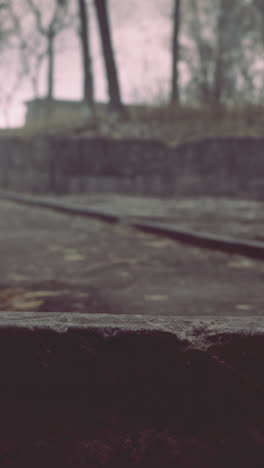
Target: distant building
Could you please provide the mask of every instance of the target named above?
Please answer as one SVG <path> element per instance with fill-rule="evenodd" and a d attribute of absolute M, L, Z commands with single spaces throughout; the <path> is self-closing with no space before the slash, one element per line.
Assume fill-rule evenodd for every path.
<path fill-rule="evenodd" d="M 91 116 L 91 111 L 86 102 L 82 101 L 40 98 L 36 98 L 25 102 L 27 110 L 26 109 L 25 127 L 36 127 L 62 125 L 70 125 L 83 122 L 84 121 L 88 121 Z M 156 112 L 159 119 L 161 108 L 158 106 L 134 103 L 132 104 L 126 104 L 125 107 L 130 116 L 140 116 L 144 120 L 155 117 Z M 97 116 L 105 116 L 109 111 L 109 103 L 96 102 L 95 105 L 95 109 Z M 110 114 L 114 117 L 114 112 Z"/>
<path fill-rule="evenodd" d="M 50 100 L 45 98 L 36 98 L 25 102 L 27 108 L 25 122 L 25 126 L 40 126 L 50 124 L 61 124 L 78 122 L 89 119 L 91 113 L 87 105 L 84 101 L 64 100 L 54 99 Z M 104 103 L 96 103 L 96 110 L 106 110 L 108 105 Z"/>

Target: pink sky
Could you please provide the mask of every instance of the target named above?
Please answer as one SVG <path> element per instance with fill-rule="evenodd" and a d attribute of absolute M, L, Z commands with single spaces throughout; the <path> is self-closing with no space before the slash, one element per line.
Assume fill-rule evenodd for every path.
<path fill-rule="evenodd" d="M 123 99 L 127 101 L 144 101 L 154 99 L 160 99 L 166 95 L 168 87 L 170 56 L 169 52 L 170 20 L 166 15 L 171 0 L 146 0 L 142 3 L 138 0 L 131 0 L 129 4 L 118 0 L 110 0 L 112 26 Z M 55 81 L 55 96 L 59 98 L 80 99 L 82 84 L 80 55 L 78 41 L 75 36 L 63 33 L 58 41 L 58 48 L 63 50 L 57 55 Z M 104 70 L 96 27 L 95 17 L 91 17 L 93 60 L 96 94 L 97 100 L 107 100 Z M 12 126 L 22 125 L 25 108 L 23 102 L 32 97 L 31 91 L 26 83 L 17 94 L 11 107 L 9 119 Z M 45 68 L 43 70 L 40 89 L 41 94 L 45 95 Z M 1 114 L 0 126 L 6 125 Z"/>

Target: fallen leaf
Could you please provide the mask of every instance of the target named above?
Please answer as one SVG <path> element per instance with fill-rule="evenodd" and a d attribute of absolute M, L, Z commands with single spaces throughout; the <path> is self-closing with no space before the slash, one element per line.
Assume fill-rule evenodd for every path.
<path fill-rule="evenodd" d="M 74 255 L 68 255 L 64 256 L 64 260 L 67 261 L 80 261 L 86 258 L 85 257 L 85 256 L 78 254 Z"/>
<path fill-rule="evenodd" d="M 243 311 L 248 311 L 253 309 L 253 306 L 246 304 L 237 304 L 236 307 L 236 309 Z"/>
<path fill-rule="evenodd" d="M 30 301 L 23 301 L 23 299 L 19 299 L 12 301 L 12 304 L 11 304 L 13 308 L 21 310 L 31 310 L 38 309 L 43 303 L 43 301 L 42 300 Z"/>
<path fill-rule="evenodd" d="M 86 258 L 85 255 L 81 254 L 77 249 L 73 248 L 69 248 L 64 250 L 64 260 L 67 261 L 78 261 L 83 260 Z"/>
<path fill-rule="evenodd" d="M 12 297 L 24 294 L 25 290 L 26 289 L 20 288 L 5 288 L 1 290 L 0 291 L 0 297 L 4 297 L 4 298 L 8 297 Z"/>
<path fill-rule="evenodd" d="M 19 274 L 14 273 L 10 273 L 9 272 L 8 277 L 10 280 L 18 281 L 22 281 L 28 278 L 27 277 L 27 276 Z"/>
<path fill-rule="evenodd" d="M 119 271 L 118 273 L 117 271 L 118 276 L 120 276 L 122 278 L 126 278 L 130 276 L 131 275 L 127 272 L 123 271 Z"/>
<path fill-rule="evenodd" d="M 62 246 L 58 245 L 50 245 L 52 246 L 48 246 L 48 250 L 51 251 L 58 251 L 62 249 Z"/>
<path fill-rule="evenodd" d="M 238 259 L 240 260 L 235 260 L 231 262 L 228 263 L 228 266 L 232 268 L 241 269 L 243 269 L 254 268 L 255 264 L 255 262 L 251 260 L 247 259 Z"/>
<path fill-rule="evenodd" d="M 44 297 L 48 297 L 57 296 L 61 294 L 61 291 L 46 291 L 42 290 L 44 291 L 30 291 L 25 293 L 24 296 L 26 298 L 31 298 Z"/>
<path fill-rule="evenodd" d="M 168 300 L 168 295 L 161 295 L 155 294 L 157 295 L 144 295 L 144 300 L 147 301 L 164 301 Z"/>

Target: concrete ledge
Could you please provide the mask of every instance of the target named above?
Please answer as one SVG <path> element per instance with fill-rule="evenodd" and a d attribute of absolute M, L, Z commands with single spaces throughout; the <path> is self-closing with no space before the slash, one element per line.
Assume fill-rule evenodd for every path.
<path fill-rule="evenodd" d="M 0 191 L 0 198 L 22 204 L 35 207 L 51 209 L 60 212 L 73 215 L 80 216 L 84 216 L 96 218 L 100 219 L 107 222 L 118 222 L 120 218 L 117 214 L 109 211 L 103 210 L 88 209 L 82 206 L 78 206 L 64 203 L 47 198 L 42 197 L 42 199 L 28 195 L 21 195 L 14 192 L 4 191 Z"/>
<path fill-rule="evenodd" d="M 259 467 L 264 463 L 263 439 L 264 435 L 264 321 L 263 317 L 218 319 L 200 317 L 190 320 L 180 317 L 154 317 L 75 314 L 43 314 L 2 312 L 0 316 L 0 373 L 1 377 L 0 396 L 0 464 L 4 467 L 86 467 L 144 467 L 162 466 L 167 467 L 182 466 L 189 468 L 200 465 L 205 468 L 231 466 L 227 463 L 232 459 L 232 466 Z"/>
<path fill-rule="evenodd" d="M 220 317 L 216 316 L 199 316 L 195 317 L 177 316 L 151 316 L 153 315 L 109 314 L 70 313 L 54 312 L 50 313 L 44 312 L 16 312 L 0 311 L 0 330 L 6 328 L 26 329 L 34 331 L 46 329 L 62 334 L 72 329 L 91 329 L 96 328 L 106 337 L 113 334 L 113 330 L 126 332 L 130 332 L 144 330 L 153 331 L 168 332 L 178 336 L 182 340 L 186 339 L 197 346 L 202 344 L 203 349 L 205 345 L 204 338 L 210 336 L 236 333 L 246 335 L 264 335 L 264 316 L 258 316 L 243 317 L 235 316 Z"/>
<path fill-rule="evenodd" d="M 42 392 L 44 387 L 53 390 L 58 384 L 67 394 L 67 387 L 79 391 L 82 384 L 87 389 L 98 385 L 91 376 L 91 371 L 101 373 L 101 378 L 110 377 L 108 384 L 118 385 L 112 381 L 111 368 L 119 375 L 118 379 L 124 380 L 123 373 L 127 374 L 128 370 L 135 372 L 148 372 L 152 368 L 150 378 L 156 378 L 159 372 L 169 373 L 170 377 L 177 380 L 180 376 L 176 368 L 165 369 L 161 363 L 168 363 L 180 354 L 182 357 L 195 351 L 196 355 L 213 357 L 214 365 L 227 368 L 223 361 L 215 360 L 216 354 L 239 343 L 242 352 L 240 366 L 245 366 L 246 360 L 242 356 L 251 354 L 251 359 L 264 360 L 264 353 L 259 353 L 260 347 L 264 349 L 264 317 L 232 317 L 220 319 L 216 317 L 195 317 L 189 320 L 184 317 L 163 317 L 132 315 L 127 315 L 13 312 L 0 312 L 0 371 L 2 378 L 0 393 L 4 391 L 18 395 L 22 388 L 34 387 L 34 392 Z M 260 367 L 255 370 L 255 379 L 259 380 L 262 371 Z M 199 359 L 194 366 L 189 372 L 199 372 Z M 231 353 L 227 358 L 230 362 L 235 356 Z M 238 375 L 235 367 L 231 372 Z"/>
<path fill-rule="evenodd" d="M 187 244 L 193 245 L 198 247 L 221 251 L 233 254 L 237 254 L 259 259 L 264 259 L 264 242 L 248 241 L 233 238 L 229 236 L 222 236 L 216 235 L 206 232 L 197 232 L 175 228 L 175 226 L 165 223 L 135 221 L 131 224 L 137 228 L 143 231 L 163 236 Z"/>
<path fill-rule="evenodd" d="M 12 192 L 4 191 L 0 191 L 0 198 L 11 201 L 41 208 L 46 208 L 72 215 L 85 216 L 100 219 L 103 221 L 113 223 L 122 222 L 128 225 L 146 232 L 154 233 L 161 236 L 170 238 L 183 243 L 209 249 L 222 251 L 232 254 L 237 254 L 253 258 L 264 259 L 264 242 L 248 241 L 242 240 L 226 236 L 220 236 L 205 232 L 197 232 L 190 230 L 183 230 L 167 223 L 160 223 L 148 221 L 146 217 L 142 218 L 138 217 L 129 217 L 121 216 L 119 213 L 108 210 L 103 210 L 87 208 L 83 206 L 56 201 L 46 198 L 37 198 L 27 195 L 22 195 Z"/>

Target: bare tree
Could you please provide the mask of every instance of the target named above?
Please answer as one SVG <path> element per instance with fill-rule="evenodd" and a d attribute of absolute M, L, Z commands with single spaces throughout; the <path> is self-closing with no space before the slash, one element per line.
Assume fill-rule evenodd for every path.
<path fill-rule="evenodd" d="M 42 36 L 38 32 L 30 23 L 29 12 L 25 10 L 25 4 L 14 2 L 16 1 L 10 1 L 8 8 L 10 17 L 13 25 L 13 47 L 18 51 L 21 67 L 20 75 L 24 75 L 24 77 L 28 79 L 31 85 L 34 98 L 39 96 L 39 77 L 42 65 L 46 57 L 47 53 L 46 43 Z"/>
<path fill-rule="evenodd" d="M 111 34 L 107 0 L 94 0 L 94 3 L 97 16 L 100 33 L 101 40 L 104 59 L 107 78 L 108 84 L 108 88 L 110 100 L 110 105 L 112 109 L 118 111 L 118 112 L 123 111 L 123 107 L 122 103 L 117 69 L 113 47 L 112 42 Z"/>
<path fill-rule="evenodd" d="M 256 10 L 259 15 L 260 25 L 261 33 L 263 42 L 264 44 L 264 4 L 263 0 L 253 0 L 253 6 Z"/>
<path fill-rule="evenodd" d="M 229 0 L 218 0 L 216 12 L 215 42 L 214 47 L 214 58 L 212 82 L 211 97 L 211 102 L 212 106 L 217 107 L 227 99 L 235 97 L 238 79 L 242 80 L 242 71 L 245 60 L 246 52 L 246 46 L 245 41 L 248 37 L 248 32 L 244 27 L 244 22 L 247 12 L 244 8 L 246 4 L 242 1 L 235 0 L 230 4 Z"/>
<path fill-rule="evenodd" d="M 4 77 L 6 74 L 6 70 L 9 70 L 10 77 L 7 79 L 2 79 L 0 86 L 0 107 L 1 105 L 3 119 L 7 128 L 9 125 L 9 114 L 12 101 L 16 93 L 22 85 L 24 76 L 23 70 L 17 69 L 16 63 L 13 64 L 9 54 L 13 52 L 13 45 L 14 29 L 12 20 L 9 13 L 9 3 L 0 2 L 0 47 L 1 59 L 0 63 Z"/>
<path fill-rule="evenodd" d="M 9 39 L 13 32 L 13 29 L 11 24 L 9 20 L 10 20 L 8 12 L 9 5 L 8 2 L 0 1 L 0 50 L 6 45 Z"/>
<path fill-rule="evenodd" d="M 20 89 L 23 84 L 25 76 L 24 75 L 23 70 L 19 70 L 14 74 L 14 78 L 11 83 L 5 84 L 7 83 L 0 84 L 0 103 L 2 110 L 3 119 L 6 127 L 10 127 L 10 112 L 13 101 L 17 93 Z"/>
<path fill-rule="evenodd" d="M 222 95 L 224 88 L 224 82 L 226 74 L 225 72 L 226 63 L 225 65 L 226 47 L 225 40 L 226 38 L 227 14 L 230 14 L 226 0 L 220 0 L 218 6 L 216 26 L 216 37 L 215 56 L 215 60 L 213 76 L 212 85 L 211 102 L 213 106 L 219 106 L 222 99 Z"/>
<path fill-rule="evenodd" d="M 80 29 L 80 38 L 82 54 L 83 66 L 83 97 L 89 106 L 89 107 L 93 108 L 94 104 L 94 85 L 93 78 L 92 63 L 90 47 L 89 22 L 88 8 L 85 0 L 78 0 L 79 7 Z"/>
<path fill-rule="evenodd" d="M 47 98 L 52 100 L 54 92 L 54 74 L 55 52 L 55 41 L 59 33 L 68 27 L 69 27 L 70 23 L 68 12 L 69 2 L 68 0 L 54 0 L 50 1 L 49 8 L 50 13 L 48 19 L 46 18 L 47 6 L 47 1 L 25 0 L 33 15 L 35 20 L 35 27 L 40 36 L 43 38 L 46 43 L 46 55 L 48 63 L 47 84 Z"/>
<path fill-rule="evenodd" d="M 252 19 L 252 2 L 248 0 L 233 0 L 231 4 L 228 0 L 218 0 L 216 16 L 216 34 L 214 57 L 214 62 L 212 82 L 211 102 L 213 106 L 218 106 L 223 103 L 240 102 L 242 98 L 245 103 L 250 101 L 248 94 L 250 88 L 253 92 L 254 75 L 255 75 L 254 69 L 255 65 L 258 60 L 258 49 L 254 43 L 254 31 L 257 25 L 256 18 Z M 254 91 L 250 97 L 253 98 Z"/>
<path fill-rule="evenodd" d="M 209 83 L 207 61 L 203 58 L 207 59 L 210 52 L 208 49 L 207 45 L 202 36 L 202 30 L 200 10 L 195 0 L 189 0 L 189 9 L 187 17 L 188 19 L 186 34 L 190 41 L 190 43 L 186 48 L 184 58 L 187 64 L 189 70 L 190 78 L 187 88 L 187 95 L 194 99 L 198 96 L 198 100 L 202 100 L 208 96 Z"/>
<path fill-rule="evenodd" d="M 171 105 L 178 105 L 180 101 L 179 82 L 179 70 L 180 48 L 179 39 L 181 20 L 181 0 L 174 0 L 173 23 L 173 27 L 172 50 L 172 67 L 171 90 L 171 97 L 170 99 Z"/>
<path fill-rule="evenodd" d="M 249 23 L 249 14 L 252 7 L 251 0 L 213 0 L 200 0 L 199 5 L 196 0 L 189 0 L 188 30 L 186 31 L 188 38 L 189 48 L 188 53 L 184 55 L 188 67 L 189 79 L 187 91 L 194 99 L 205 105 L 216 107 L 237 102 L 241 102 L 241 98 L 248 102 L 249 98 L 248 90 L 253 88 L 254 76 L 254 67 L 258 60 L 258 53 L 252 42 L 254 27 L 251 19 Z"/>

